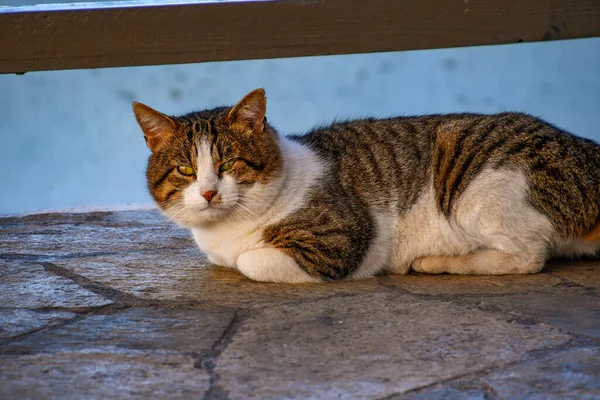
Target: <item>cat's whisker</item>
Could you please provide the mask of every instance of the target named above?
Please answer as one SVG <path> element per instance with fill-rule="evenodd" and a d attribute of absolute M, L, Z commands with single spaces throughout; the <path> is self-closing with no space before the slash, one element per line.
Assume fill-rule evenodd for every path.
<path fill-rule="evenodd" d="M 234 216 L 236 220 L 247 221 L 245 220 L 250 220 L 251 216 L 247 215 L 245 211 L 236 206 L 235 206 L 231 208 L 235 211 Z"/>
<path fill-rule="evenodd" d="M 238 203 L 239 204 L 235 204 L 234 207 L 237 211 L 245 215 L 246 217 L 246 219 L 256 219 L 256 216 L 251 210 L 244 206 Z"/>
<path fill-rule="evenodd" d="M 260 215 L 255 212 L 249 208 L 244 206 L 240 204 L 239 203 L 238 207 L 243 208 L 249 216 L 253 219 L 258 219 Z"/>
<path fill-rule="evenodd" d="M 172 220 L 175 221 L 176 218 L 187 211 L 187 207 L 184 206 L 182 207 L 174 213 L 172 214 L 167 213 L 167 217 Z"/>
<path fill-rule="evenodd" d="M 167 214 L 168 217 L 173 220 L 178 216 L 179 216 L 183 213 L 185 213 L 193 210 L 195 208 L 193 207 L 183 203 L 179 203 L 181 204 L 180 207 L 181 207 L 179 210 L 175 211 L 175 213 L 171 215 Z"/>
<path fill-rule="evenodd" d="M 257 199 L 247 198 L 242 198 L 244 197 L 240 198 L 236 202 L 236 204 L 240 204 L 246 207 L 251 208 L 255 208 L 264 209 L 268 208 L 268 204 L 266 202 L 262 202 Z"/>
<path fill-rule="evenodd" d="M 254 195 L 249 196 L 247 195 L 240 196 L 233 195 L 229 196 L 223 196 L 222 199 L 223 202 L 227 202 L 232 201 L 236 204 L 244 204 L 248 206 L 253 207 L 259 208 L 264 211 L 269 207 L 269 203 L 268 203 L 263 199 Z"/>
<path fill-rule="evenodd" d="M 234 205 L 231 209 L 235 211 L 234 216 L 236 220 L 243 221 L 243 222 L 252 220 L 252 216 L 248 214 L 245 210 L 241 209 L 238 205 Z"/>
<path fill-rule="evenodd" d="M 242 199 L 246 199 L 245 198 L 258 200 L 262 202 L 266 203 L 266 200 L 263 198 L 258 196 L 258 195 L 251 193 L 246 193 L 239 197 Z"/>
<path fill-rule="evenodd" d="M 244 199 L 240 201 L 240 203 L 248 206 L 253 208 L 257 208 L 263 211 L 267 209 L 269 206 L 269 204 L 255 200 L 251 199 Z"/>

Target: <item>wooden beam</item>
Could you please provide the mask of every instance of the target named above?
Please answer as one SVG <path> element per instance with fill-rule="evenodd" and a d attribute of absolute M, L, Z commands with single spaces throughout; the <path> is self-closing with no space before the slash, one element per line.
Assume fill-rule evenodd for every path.
<path fill-rule="evenodd" d="M 191 4 L 181 1 L 171 4 L 147 1 L 0 8 L 0 73 L 46 70 L 182 63 L 244 59 L 253 59 L 474 46 L 600 36 L 600 0 L 282 0 L 278 1 L 216 1 Z"/>

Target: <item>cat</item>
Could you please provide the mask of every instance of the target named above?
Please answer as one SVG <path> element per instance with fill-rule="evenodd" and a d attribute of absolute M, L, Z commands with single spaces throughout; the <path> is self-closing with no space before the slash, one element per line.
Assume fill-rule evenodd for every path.
<path fill-rule="evenodd" d="M 147 169 L 148 190 L 163 213 L 174 222 L 191 230 L 196 243 L 213 264 L 236 268 L 252 280 L 270 282 L 315 282 L 367 278 L 383 272 L 405 274 L 411 270 L 429 274 L 527 274 L 541 271 L 549 257 L 595 255 L 600 250 L 600 146 L 593 141 L 575 136 L 532 116 L 520 113 L 503 113 L 494 115 L 458 114 L 352 120 L 317 128 L 304 135 L 281 136 L 267 121 L 265 91 L 257 88 L 232 107 L 222 107 L 170 117 L 136 101 L 132 108 L 151 152 Z"/>

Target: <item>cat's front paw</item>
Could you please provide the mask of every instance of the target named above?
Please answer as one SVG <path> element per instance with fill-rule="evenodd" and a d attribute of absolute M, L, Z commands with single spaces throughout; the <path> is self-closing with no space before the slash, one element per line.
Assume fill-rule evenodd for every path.
<path fill-rule="evenodd" d="M 213 265 L 230 268 L 235 268 L 235 264 L 233 264 L 220 257 L 206 253 L 206 256 L 209 263 Z"/>
<path fill-rule="evenodd" d="M 207 254 L 206 256 L 209 263 L 215 265 L 221 265 L 218 259 Z"/>
<path fill-rule="evenodd" d="M 254 250 L 241 254 L 237 260 L 237 267 L 244 275 L 253 280 L 264 282 L 278 282 L 295 283 L 318 282 L 319 280 L 311 276 L 300 267 L 293 258 L 278 249 L 272 248 L 264 248 Z"/>

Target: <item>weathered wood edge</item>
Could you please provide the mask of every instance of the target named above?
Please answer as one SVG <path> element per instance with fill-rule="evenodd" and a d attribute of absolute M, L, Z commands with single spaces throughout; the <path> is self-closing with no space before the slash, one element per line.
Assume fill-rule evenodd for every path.
<path fill-rule="evenodd" d="M 0 73 L 125 66 L 186 63 L 246 59 L 256 59 L 457 47 L 580 38 L 600 36 L 600 0 L 302 0 L 207 2 L 196 4 L 157 4 L 138 0 L 130 3 L 90 3 L 69 8 L 54 6 L 42 6 L 15 8 L 0 8 Z"/>

